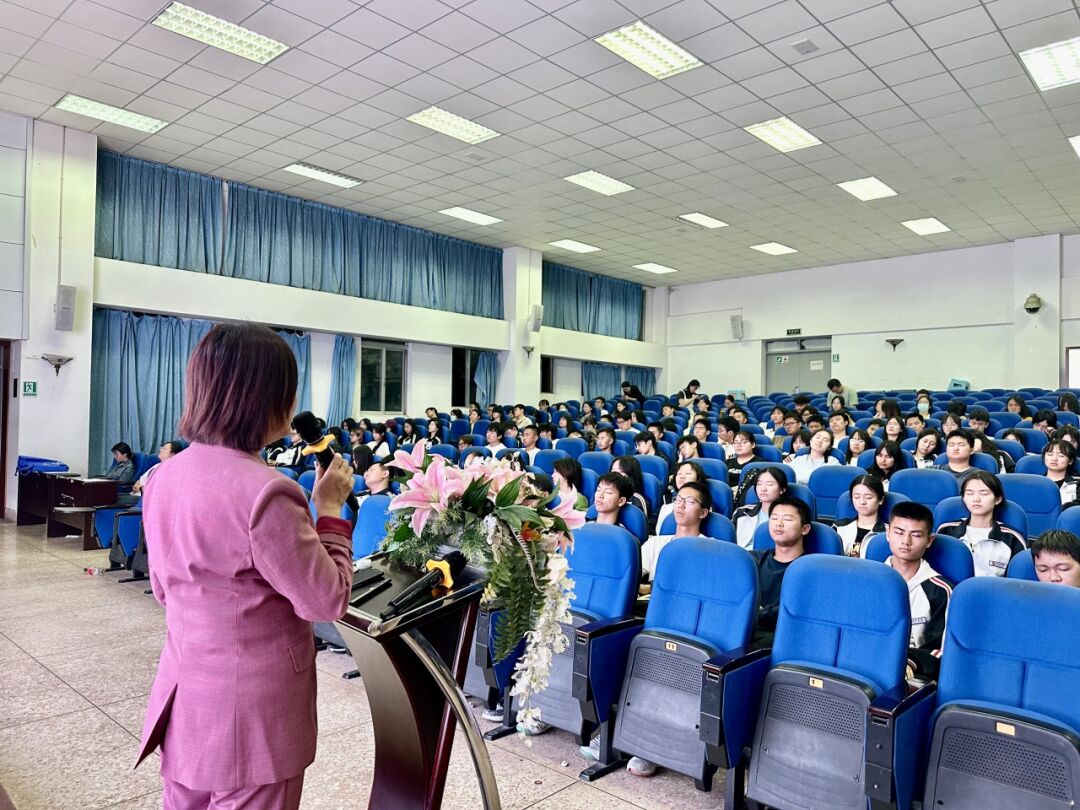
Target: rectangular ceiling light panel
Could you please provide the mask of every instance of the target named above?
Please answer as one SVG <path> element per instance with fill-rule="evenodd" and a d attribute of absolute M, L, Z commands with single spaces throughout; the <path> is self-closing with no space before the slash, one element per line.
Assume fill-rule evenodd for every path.
<path fill-rule="evenodd" d="M 897 192 L 875 177 L 869 177 L 860 179 L 838 183 L 838 187 L 862 201 L 869 201 L 893 196 L 897 196 Z"/>
<path fill-rule="evenodd" d="M 677 220 L 686 222 L 703 228 L 714 229 L 728 226 L 728 223 L 719 220 L 699 212 L 695 212 L 677 216 Z"/>
<path fill-rule="evenodd" d="M 774 256 L 794 253 L 799 252 L 792 248 L 776 242 L 770 242 L 757 245 L 751 246 L 752 249 Z"/>
<path fill-rule="evenodd" d="M 640 69 L 657 79 L 662 80 L 702 65 L 702 61 L 640 20 L 623 27 L 597 37 L 595 41 Z"/>
<path fill-rule="evenodd" d="M 552 246 L 579 253 L 587 253 L 599 251 L 600 248 L 569 239 L 565 239 L 555 241 L 548 243 Z"/>
<path fill-rule="evenodd" d="M 358 185 L 363 181 L 356 178 L 304 163 L 295 163 L 288 166 L 283 170 L 344 188 L 351 188 Z"/>
<path fill-rule="evenodd" d="M 745 131 L 758 138 L 779 151 L 785 153 L 822 144 L 819 139 L 793 121 L 785 117 L 781 117 L 745 127 Z"/>
<path fill-rule="evenodd" d="M 1045 91 L 1080 82 L 1080 37 L 1078 37 L 1023 51 L 1019 53 L 1020 58 L 1040 91 Z"/>
<path fill-rule="evenodd" d="M 638 269 L 655 274 L 666 274 L 678 272 L 676 269 L 655 263 L 649 262 L 633 266 Z"/>
<path fill-rule="evenodd" d="M 432 106 L 407 117 L 407 120 L 470 144 L 477 144 L 498 136 L 499 133 L 481 125 L 436 106 Z"/>
<path fill-rule="evenodd" d="M 634 187 L 616 179 L 595 171 L 586 171 L 564 178 L 566 180 L 596 192 L 609 196 L 634 190 Z"/>
<path fill-rule="evenodd" d="M 905 221 L 900 223 L 915 233 L 924 236 L 947 232 L 952 230 L 947 226 L 935 218 L 927 218 Z"/>
<path fill-rule="evenodd" d="M 146 133 L 154 133 L 167 126 L 168 122 L 153 118 L 80 96 L 67 94 L 54 106 L 58 109 L 126 127 Z"/>
<path fill-rule="evenodd" d="M 173 2 L 152 21 L 157 26 L 260 64 L 266 64 L 289 49 L 285 44 L 241 26 L 179 2 Z"/>
<path fill-rule="evenodd" d="M 489 225 L 502 222 L 502 219 L 461 207 L 453 207 L 439 211 L 443 214 L 480 225 Z"/>

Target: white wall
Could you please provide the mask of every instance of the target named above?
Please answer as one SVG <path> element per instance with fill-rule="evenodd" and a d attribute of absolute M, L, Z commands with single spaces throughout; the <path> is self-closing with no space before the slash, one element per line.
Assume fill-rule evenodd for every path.
<path fill-rule="evenodd" d="M 564 401 L 570 399 L 581 400 L 583 395 L 581 378 L 582 370 L 582 362 L 577 360 L 554 358 L 553 363 L 553 383 L 554 391 L 546 392 L 547 398 L 553 402 L 558 401 Z"/>
<path fill-rule="evenodd" d="M 310 355 L 309 370 L 311 386 L 311 406 L 314 413 L 325 418 L 329 401 L 332 373 L 332 361 L 335 338 L 333 334 L 318 332 L 310 332 Z"/>
<path fill-rule="evenodd" d="M 433 406 L 444 413 L 451 406 L 467 405 L 467 403 L 451 403 L 452 385 L 451 375 L 453 356 L 453 350 L 450 346 L 413 342 L 408 345 L 407 404 L 407 413 L 412 416 L 421 415 L 427 407 Z M 353 409 L 359 413 L 358 406 Z"/>
<path fill-rule="evenodd" d="M 23 337 L 25 275 L 24 249 L 27 226 L 25 216 L 26 172 L 30 126 L 29 119 L 0 112 L 0 339 L 17 339 Z"/>

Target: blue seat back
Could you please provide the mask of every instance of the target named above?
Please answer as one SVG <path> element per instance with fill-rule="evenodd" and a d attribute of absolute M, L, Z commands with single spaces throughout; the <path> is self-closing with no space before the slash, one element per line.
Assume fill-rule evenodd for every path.
<path fill-rule="evenodd" d="M 740 472 L 740 483 L 749 472 L 754 469 L 772 467 L 779 467 L 784 473 L 790 485 L 796 483 L 796 476 L 794 470 L 787 464 L 762 461 L 755 461 L 749 463 L 742 468 Z"/>
<path fill-rule="evenodd" d="M 376 551 L 386 535 L 386 525 L 391 495 L 371 495 L 361 503 L 359 513 L 353 533 L 353 558 L 357 559 L 368 556 Z"/>
<path fill-rule="evenodd" d="M 156 454 L 147 454 L 135 452 L 132 459 L 135 470 L 135 481 L 148 470 L 155 465 L 159 463 L 160 459 Z"/>
<path fill-rule="evenodd" d="M 1080 508 L 1072 507 L 1061 512 L 1057 521 L 1056 527 L 1080 536 Z"/>
<path fill-rule="evenodd" d="M 490 424 L 490 420 L 486 419 L 479 419 L 473 424 L 471 433 L 484 439 L 488 428 Z"/>
<path fill-rule="evenodd" d="M 751 556 L 736 545 L 698 538 L 683 538 L 671 542 L 660 553 L 645 622 L 646 629 L 661 629 L 702 638 L 719 650 L 735 649 L 748 643 L 757 616 L 758 590 L 756 566 Z"/>
<path fill-rule="evenodd" d="M 1018 462 L 1025 457 L 1026 451 L 1024 445 L 1017 441 L 1009 439 L 996 439 L 995 443 L 999 450 L 1006 453 L 1012 458 L 1014 462 Z"/>
<path fill-rule="evenodd" d="M 789 483 L 786 494 L 797 498 L 803 501 L 810 509 L 812 520 L 817 520 L 817 506 L 816 499 L 813 493 L 807 485 L 796 483 Z M 745 503 L 749 504 L 759 503 L 759 500 L 755 488 L 749 488 L 746 491 Z"/>
<path fill-rule="evenodd" d="M 953 585 L 974 576 L 974 558 L 970 550 L 962 541 L 947 535 L 936 535 L 925 556 L 927 563 Z M 892 553 L 885 533 L 878 533 L 871 536 L 866 546 L 865 558 L 884 563 Z"/>
<path fill-rule="evenodd" d="M 598 451 L 588 451 L 578 456 L 578 460 L 582 467 L 596 472 L 598 476 L 605 474 L 610 471 L 613 462 L 615 457 L 611 454 Z"/>
<path fill-rule="evenodd" d="M 827 465 L 811 472 L 808 483 L 809 490 L 813 493 L 819 516 L 830 520 L 835 517 L 838 499 L 843 494 L 847 493 L 852 481 L 865 473 L 863 469 L 846 465 Z"/>
<path fill-rule="evenodd" d="M 436 444 L 431 447 L 428 452 L 432 455 L 439 455 L 444 457 L 452 463 L 456 463 L 458 456 L 458 451 L 455 445 L 447 444 Z"/>
<path fill-rule="evenodd" d="M 640 550 L 638 541 L 624 527 L 587 523 L 574 531 L 574 546 L 567 554 L 569 577 L 574 583 L 572 609 L 586 612 L 600 619 L 631 615 L 636 596 L 640 575 Z M 633 511 L 642 514 L 634 507 L 628 507 Z"/>
<path fill-rule="evenodd" d="M 843 541 L 832 527 L 815 521 L 811 525 L 811 530 L 804 538 L 804 554 L 844 555 Z M 766 551 L 776 548 L 769 532 L 768 522 L 757 526 L 753 536 L 753 550 L 758 551 Z"/>
<path fill-rule="evenodd" d="M 535 455 L 534 465 L 550 476 L 554 471 L 554 464 L 557 460 L 570 457 L 568 453 L 564 451 L 561 449 L 551 449 L 539 450 Z"/>
<path fill-rule="evenodd" d="M 890 491 L 886 493 L 884 502 L 879 510 L 879 514 L 883 522 L 887 523 L 896 504 L 902 502 L 911 501 L 906 495 Z M 836 516 L 836 522 L 848 519 L 855 518 L 857 514 L 853 506 L 849 492 L 845 492 L 837 499 Z"/>
<path fill-rule="evenodd" d="M 728 470 L 724 460 L 705 458 L 692 459 L 705 473 L 707 478 L 725 481 L 728 481 Z"/>
<path fill-rule="evenodd" d="M 1006 574 L 1006 578 L 1026 580 L 1034 582 L 1039 582 L 1034 563 L 1032 550 L 1029 547 L 1013 557 L 1008 566 Z"/>
<path fill-rule="evenodd" d="M 1019 431 L 1022 435 L 1025 450 L 1030 453 L 1041 453 L 1048 441 L 1048 437 L 1041 431 L 1030 428 L 1021 428 L 1011 428 L 1015 431 Z M 1000 434 L 1004 432 L 1004 429 L 995 433 L 995 439 L 1000 438 Z"/>
<path fill-rule="evenodd" d="M 736 536 L 734 526 L 727 517 L 716 512 L 710 512 L 701 522 L 700 531 L 706 537 L 727 542 L 736 543 Z M 658 531 L 658 535 L 674 535 L 677 529 L 674 513 L 666 516 Z"/>
<path fill-rule="evenodd" d="M 449 438 L 451 442 L 456 442 L 458 438 L 471 432 L 470 425 L 468 419 L 456 419 L 451 421 L 449 429 Z"/>
<path fill-rule="evenodd" d="M 988 454 L 976 452 L 971 454 L 969 461 L 972 467 L 996 474 L 998 474 L 1000 470 L 999 464 Z M 948 463 L 948 457 L 944 454 L 940 454 L 935 461 L 935 466 L 942 467 Z"/>
<path fill-rule="evenodd" d="M 727 456 L 722 446 L 714 440 L 702 442 L 699 446 L 700 453 L 702 457 L 709 459 L 724 461 Z"/>
<path fill-rule="evenodd" d="M 1080 646 L 1073 635 L 1059 638 L 1060 629 L 1080 627 L 1080 589 L 992 577 L 976 577 L 957 586 L 951 599 L 938 686 L 938 705 L 954 701 L 980 701 L 1047 715 L 1080 733 Z"/>
<path fill-rule="evenodd" d="M 593 501 L 598 483 L 598 475 L 593 469 L 583 468 L 582 473 L 582 483 L 581 494 L 585 496 L 590 503 Z"/>
<path fill-rule="evenodd" d="M 768 443 L 764 439 L 755 445 L 754 454 L 760 460 L 767 463 L 781 463 L 783 459 L 783 455 L 779 449 Z"/>
<path fill-rule="evenodd" d="M 1024 510 L 1015 502 L 1005 499 L 995 510 L 994 516 L 998 521 L 1020 533 L 1022 537 L 1028 537 L 1028 519 Z M 968 518 L 970 514 L 961 496 L 954 496 L 941 501 L 934 510 L 934 523 L 935 529 L 944 523 Z"/>
<path fill-rule="evenodd" d="M 707 479 L 706 484 L 712 498 L 712 510 L 729 518 L 732 516 L 734 496 L 729 484 L 725 482 L 712 479 Z"/>
<path fill-rule="evenodd" d="M 907 496 L 911 500 L 925 505 L 932 511 L 940 501 L 960 494 L 957 478 L 947 471 L 935 469 L 905 469 L 897 472 L 890 478 L 890 491 Z"/>
<path fill-rule="evenodd" d="M 871 682 L 882 692 L 897 694 L 903 689 L 910 631 L 910 610 L 906 582 L 895 571 L 869 561 L 829 555 L 809 555 L 794 561 L 785 574 L 772 653 L 772 666 L 788 661 L 807 663 L 851 672 Z"/>
<path fill-rule="evenodd" d="M 125 554 L 129 557 L 135 554 L 139 542 L 142 526 L 142 514 L 118 514 L 116 524 L 118 539 Z"/>
<path fill-rule="evenodd" d="M 1006 498 L 1016 503 L 1026 512 L 1028 521 L 1028 537 L 1036 537 L 1048 529 L 1054 528 L 1061 512 L 1061 501 L 1060 492 L 1055 484 L 1044 476 L 1017 473 L 999 476 Z"/>
<path fill-rule="evenodd" d="M 486 447 L 480 447 L 470 447 L 461 452 L 458 465 L 464 468 L 470 455 L 479 455 L 486 458 L 491 457 L 491 451 Z"/>
<path fill-rule="evenodd" d="M 307 470 L 300 474 L 297 480 L 301 487 L 308 493 L 309 497 L 313 489 L 316 477 L 316 470 Z"/>
<path fill-rule="evenodd" d="M 643 473 L 649 473 L 656 477 L 659 481 L 666 481 L 668 474 L 669 465 L 662 457 L 655 455 L 650 456 L 637 454 L 635 457 L 638 461 L 641 467 Z"/>
<path fill-rule="evenodd" d="M 569 457 L 577 459 L 584 453 L 588 451 L 588 444 L 584 439 L 576 438 L 564 438 L 558 440 L 557 449 L 566 453 Z"/>
<path fill-rule="evenodd" d="M 658 455 L 670 462 L 675 458 L 675 452 L 673 444 L 665 440 L 663 440 L 656 443 Z"/>
<path fill-rule="evenodd" d="M 663 499 L 663 487 L 660 480 L 656 476 L 649 472 L 643 472 L 642 476 L 643 482 L 643 496 L 649 507 L 650 514 L 654 515 L 658 512 L 662 505 Z"/>

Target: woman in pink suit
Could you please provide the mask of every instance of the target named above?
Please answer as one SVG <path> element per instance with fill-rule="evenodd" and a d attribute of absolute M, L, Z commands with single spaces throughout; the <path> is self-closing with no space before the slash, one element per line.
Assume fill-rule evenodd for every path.
<path fill-rule="evenodd" d="M 178 429 L 192 446 L 161 467 L 146 486 L 143 505 L 153 593 L 166 610 L 167 633 L 144 724 L 139 762 L 160 745 L 165 809 L 216 808 L 235 810 L 288 810 L 299 806 L 305 768 L 314 760 L 317 734 L 315 653 L 311 621 L 334 621 L 344 614 L 351 585 L 351 526 L 338 515 L 352 484 L 351 470 L 340 457 L 318 475 L 311 498 L 319 518 L 314 524 L 300 486 L 259 461 L 258 448 L 288 432 L 297 382 L 296 362 L 286 343 L 267 327 L 248 325 L 217 325 L 197 345 L 187 369 L 185 409 Z"/>

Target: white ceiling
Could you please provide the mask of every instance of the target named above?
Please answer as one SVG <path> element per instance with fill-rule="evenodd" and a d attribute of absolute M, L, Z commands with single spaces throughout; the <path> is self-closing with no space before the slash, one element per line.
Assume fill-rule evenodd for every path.
<path fill-rule="evenodd" d="M 106 148 L 336 205 L 496 246 L 520 245 L 544 250 L 549 259 L 652 285 L 689 282 L 998 242 L 1032 235 L 1080 231 L 1080 163 L 1065 138 L 1080 132 L 1080 84 L 1039 93 L 1015 52 L 1080 35 L 1080 16 L 1074 0 L 354 0 L 186 0 L 200 8 L 292 45 L 291 50 L 264 67 L 149 25 L 166 0 L 0 0 L 0 108 L 96 132 Z M 641 18 L 707 64 L 661 82 L 617 58 L 590 38 Z M 161 132 L 149 136 L 50 108 L 68 91 L 169 121 Z M 433 103 L 499 131 L 503 135 L 473 148 L 402 119 Z M 784 155 L 744 132 L 743 126 L 786 114 L 825 143 Z M 364 184 L 345 191 L 280 171 L 298 159 L 361 178 Z M 900 196 L 862 204 L 833 184 L 872 175 L 892 186 Z M 637 187 L 609 198 L 560 179 L 592 168 Z M 504 218 L 501 224 L 479 227 L 436 213 L 455 205 Z M 932 215 L 953 228 L 951 233 L 919 238 L 898 223 Z M 675 223 L 674 216 L 698 210 L 732 225 L 705 231 Z M 603 251 L 582 256 L 546 246 L 564 237 L 596 245 Z M 801 252 L 774 258 L 748 248 L 772 240 Z M 631 268 L 647 261 L 676 267 L 678 275 L 656 276 Z M 802 57 L 789 44 L 809 37 L 820 50 Z"/>

